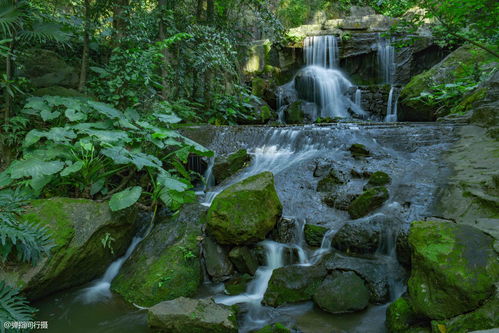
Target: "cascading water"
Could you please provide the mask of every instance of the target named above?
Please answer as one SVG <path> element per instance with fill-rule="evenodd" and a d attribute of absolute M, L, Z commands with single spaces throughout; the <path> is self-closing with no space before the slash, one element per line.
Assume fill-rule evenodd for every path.
<path fill-rule="evenodd" d="M 395 86 L 394 88 L 396 69 L 397 65 L 395 61 L 395 48 L 391 44 L 391 40 L 384 38 L 379 38 L 378 41 L 377 46 L 379 69 L 380 74 L 382 83 L 389 84 L 391 85 L 387 105 L 387 110 L 385 120 L 385 122 L 397 122 L 397 110 L 398 96 Z"/>
<path fill-rule="evenodd" d="M 314 36 L 312 37 L 307 37 L 304 41 L 305 63 L 306 61 L 307 66 L 315 65 L 323 68 L 332 69 L 338 67 L 339 49 L 337 39 L 335 36 Z"/>
<path fill-rule="evenodd" d="M 398 118 L 397 119 L 398 98 L 399 96 L 397 88 L 393 86 L 392 85 L 389 94 L 387 106 L 387 111 L 385 119 L 385 122 L 397 122 Z"/>
<path fill-rule="evenodd" d="M 362 106 L 362 91 L 358 88 L 357 87 L 355 94 L 355 105 L 356 105 L 361 108 Z"/>

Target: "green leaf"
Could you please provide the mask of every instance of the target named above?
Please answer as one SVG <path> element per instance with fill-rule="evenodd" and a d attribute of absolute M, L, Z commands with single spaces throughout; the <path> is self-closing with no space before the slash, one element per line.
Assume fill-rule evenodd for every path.
<path fill-rule="evenodd" d="M 13 180 L 9 175 L 7 169 L 6 171 L 0 172 L 0 187 L 5 187 L 10 185 L 13 181 Z"/>
<path fill-rule="evenodd" d="M 88 101 L 88 104 L 95 109 L 95 110 L 111 119 L 117 119 L 124 118 L 124 117 L 123 113 L 111 106 L 107 104 L 99 102 L 92 101 Z"/>
<path fill-rule="evenodd" d="M 142 187 L 138 186 L 130 187 L 124 190 L 113 195 L 109 201 L 109 205 L 112 211 L 116 211 L 124 209 L 129 207 L 136 203 L 139 199 L 141 195 L 142 191 Z"/>
<path fill-rule="evenodd" d="M 128 143 L 132 141 L 126 132 L 118 130 L 96 130 L 88 129 L 86 130 L 82 130 L 82 132 L 95 137 L 99 140 L 106 143 Z"/>
<path fill-rule="evenodd" d="M 46 122 L 57 118 L 61 115 L 61 112 L 57 111 L 52 112 L 49 110 L 42 110 L 40 113 L 41 118 Z"/>
<path fill-rule="evenodd" d="M 49 183 L 53 180 L 53 176 L 37 176 L 39 177 L 35 177 L 30 180 L 29 184 L 31 187 L 35 192 L 37 196 L 41 193 L 42 189 Z"/>
<path fill-rule="evenodd" d="M 105 184 L 105 178 L 99 178 L 98 180 L 91 185 L 90 193 L 92 196 L 96 194 L 101 191 Z"/>
<path fill-rule="evenodd" d="M 67 176 L 73 173 L 80 171 L 84 165 L 83 161 L 77 161 L 77 162 L 66 167 L 60 174 L 63 177 Z"/>
<path fill-rule="evenodd" d="M 11 177 L 14 179 L 18 179 L 26 177 L 36 178 L 40 176 L 45 176 L 52 175 L 62 170 L 64 166 L 63 162 L 58 160 L 54 161 L 44 161 L 40 159 L 36 158 L 32 158 L 27 160 L 18 160 L 13 162 L 9 168 Z"/>
<path fill-rule="evenodd" d="M 75 109 L 69 108 L 65 111 L 65 116 L 67 117 L 69 121 L 73 122 L 82 121 L 86 121 L 87 119 L 87 115 L 79 110 Z"/>
<path fill-rule="evenodd" d="M 23 147 L 29 147 L 36 143 L 43 137 L 44 137 L 44 132 L 34 129 L 27 133 L 23 142 Z"/>
<path fill-rule="evenodd" d="M 175 177 L 169 173 L 167 172 L 163 172 L 158 175 L 157 180 L 158 184 L 159 184 L 165 187 L 166 189 L 175 191 L 180 192 L 184 191 L 192 187 L 190 183 L 185 180 Z"/>
<path fill-rule="evenodd" d="M 176 115 L 174 114 L 156 113 L 152 114 L 157 117 L 159 121 L 160 121 L 167 124 L 173 124 L 178 123 L 182 121 L 183 120 Z"/>

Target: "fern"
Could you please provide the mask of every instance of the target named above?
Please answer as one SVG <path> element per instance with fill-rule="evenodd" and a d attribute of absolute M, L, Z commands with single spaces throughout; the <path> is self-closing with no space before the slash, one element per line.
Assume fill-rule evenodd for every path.
<path fill-rule="evenodd" d="M 0 281 L 0 327 L 4 327 L 4 322 L 13 321 L 33 321 L 33 315 L 37 310 L 29 305 L 28 301 L 24 297 L 20 295 L 18 290 L 7 285 L 2 281 Z"/>
<path fill-rule="evenodd" d="M 19 217 L 23 210 L 25 203 L 25 198 L 21 196 L 18 192 L 8 191 L 2 191 L 0 194 L 0 258 L 4 263 L 14 253 L 17 257 L 18 261 L 30 263 L 34 265 L 40 260 L 43 254 L 48 254 L 53 245 L 46 227 L 40 226 L 24 221 L 19 221 Z"/>

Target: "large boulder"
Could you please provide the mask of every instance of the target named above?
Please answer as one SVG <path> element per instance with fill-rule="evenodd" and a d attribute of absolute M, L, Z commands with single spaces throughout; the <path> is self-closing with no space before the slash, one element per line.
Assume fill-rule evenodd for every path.
<path fill-rule="evenodd" d="M 274 178 L 272 172 L 263 172 L 263 173 L 252 176 L 227 188 L 215 198 L 207 214 L 207 228 L 209 232 L 216 240 L 219 244 L 236 245 L 250 244 L 263 240 L 268 233 L 273 229 L 280 217 L 282 210 L 282 206 L 274 186 Z"/>
<path fill-rule="evenodd" d="M 181 297 L 176 299 L 159 303 L 148 309 L 148 324 L 156 332 L 183 333 L 187 332 L 198 333 L 238 333 L 235 310 L 226 306 L 217 304 L 211 299 L 192 299 Z"/>
<path fill-rule="evenodd" d="M 352 219 L 357 219 L 361 217 L 365 216 L 382 206 L 387 199 L 388 201 L 389 195 L 388 190 L 382 186 L 376 186 L 378 187 L 369 188 L 353 201 L 351 203 L 348 209 L 349 214 Z"/>
<path fill-rule="evenodd" d="M 230 277 L 233 272 L 233 266 L 226 249 L 217 244 L 214 240 L 209 237 L 206 237 L 203 242 L 203 255 L 207 272 L 209 274 L 213 281 L 218 282 L 226 280 Z"/>
<path fill-rule="evenodd" d="M 307 266 L 293 265 L 280 268 L 273 271 L 272 276 L 269 282 L 268 287 L 264 296 L 263 302 L 268 305 L 273 306 L 278 306 L 282 304 L 293 303 L 311 300 L 318 286 L 321 284 L 327 273 L 323 266 Z"/>
<path fill-rule="evenodd" d="M 62 57 L 53 51 L 49 50 L 35 48 L 27 50 L 20 60 L 24 67 L 22 74 L 23 75 L 29 78 L 34 87 L 40 88 L 56 86 L 60 86 L 72 88 L 76 88 L 78 84 L 79 76 L 78 70 L 66 63 Z"/>
<path fill-rule="evenodd" d="M 259 266 L 259 263 L 253 252 L 247 247 L 234 247 L 229 253 L 229 258 L 232 263 L 240 273 L 246 273 L 254 275 Z"/>
<path fill-rule="evenodd" d="M 436 116 L 434 106 L 427 104 L 420 100 L 413 99 L 419 97 L 422 92 L 430 92 L 432 86 L 442 84 L 449 84 L 454 83 L 455 79 L 462 75 L 466 66 L 472 66 L 477 63 L 482 62 L 492 57 L 486 51 L 470 45 L 464 45 L 450 54 L 443 60 L 429 70 L 413 77 L 411 81 L 401 90 L 399 100 L 398 117 L 399 121 L 434 121 Z"/>
<path fill-rule="evenodd" d="M 216 158 L 214 167 L 213 168 L 213 176 L 214 174 L 216 185 L 222 182 L 233 175 L 238 171 L 243 168 L 248 164 L 251 159 L 251 157 L 244 148 L 227 156 L 221 156 Z"/>
<path fill-rule="evenodd" d="M 310 224 L 306 223 L 304 227 L 304 237 L 306 242 L 311 246 L 316 247 L 320 247 L 322 243 L 324 236 L 328 230 L 327 228 L 322 226 Z"/>
<path fill-rule="evenodd" d="M 388 306 L 386 314 L 386 325 L 390 333 L 424 332 L 430 332 L 428 319 L 416 313 L 413 308 L 408 297 L 402 296 Z"/>
<path fill-rule="evenodd" d="M 370 294 L 368 289 L 365 285 L 364 280 L 358 276 L 355 272 L 351 272 L 333 271 L 320 285 L 316 290 L 313 299 L 318 306 L 325 311 L 332 313 L 339 313 L 359 311 L 367 307 L 369 302 Z"/>
<path fill-rule="evenodd" d="M 499 264 L 494 250 L 492 237 L 471 226 L 465 225 L 459 225 L 447 222 L 427 221 L 412 222 L 408 240 L 412 250 L 412 270 L 408 285 L 409 294 L 415 310 L 432 319 L 444 319 L 477 309 L 487 298 L 492 296 L 495 290 L 494 284 L 499 280 Z"/>
<path fill-rule="evenodd" d="M 103 274 L 109 264 L 125 252 L 135 232 L 136 210 L 130 209 L 115 213 L 111 212 L 107 202 L 99 203 L 84 199 L 53 198 L 45 200 L 35 200 L 31 202 L 22 218 L 30 222 L 45 226 L 50 234 L 54 244 L 49 256 L 44 258 L 35 266 L 28 264 L 22 264 L 5 266 L 0 272 L 0 279 L 20 289 L 31 299 L 37 299 L 61 290 L 80 285 L 98 277 Z M 102 240 L 111 236 L 113 240 L 108 247 L 103 246 Z"/>
<path fill-rule="evenodd" d="M 150 306 L 161 301 L 174 299 L 182 296 L 186 297 L 193 296 L 197 291 L 202 281 L 202 272 L 200 262 L 200 248 L 199 243 L 202 238 L 202 224 L 205 208 L 200 205 L 194 204 L 185 206 L 176 218 L 165 220 L 155 226 L 146 238 L 142 241 L 129 259 L 123 266 L 118 275 L 112 282 L 112 290 L 120 294 L 129 302 L 144 306 Z"/>

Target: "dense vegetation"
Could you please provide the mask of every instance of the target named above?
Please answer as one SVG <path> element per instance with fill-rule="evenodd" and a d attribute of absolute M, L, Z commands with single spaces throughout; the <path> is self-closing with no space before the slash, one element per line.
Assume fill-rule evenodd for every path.
<path fill-rule="evenodd" d="M 427 21 L 442 45 L 454 47 L 466 41 L 497 57 L 499 4 L 492 0 L 381 0 L 281 0 L 184 0 L 0 0 L 0 68 L 1 110 L 0 153 L 0 260 L 35 264 L 50 250 L 51 242 L 47 230 L 19 219 L 27 199 L 68 196 L 109 202 L 111 210 L 116 211 L 136 205 L 155 214 L 161 206 L 174 213 L 184 204 L 196 200 L 193 188 L 203 177 L 186 167 L 190 156 L 212 156 L 211 152 L 180 134 L 177 129 L 188 123 L 234 124 L 250 122 L 260 117 L 261 99 L 254 95 L 243 68 L 249 48 L 255 40 L 267 39 L 276 48 L 282 48 L 288 40 L 286 29 L 342 16 L 353 6 L 370 6 L 381 14 L 401 18 L 393 32 L 410 34 Z M 56 86 L 40 89 L 27 75 L 29 59 L 44 54 L 38 61 L 50 61 L 48 52 L 55 52 L 68 64 L 78 69 L 74 90 Z M 454 83 L 434 87 L 417 98 L 438 107 L 452 108 L 454 98 L 474 89 L 490 71 L 479 68 L 467 68 L 465 73 Z M 0 320 L 25 320 L 35 312 L 15 290 L 0 282 Z M 423 9 L 406 16 L 407 10 L 417 6 Z"/>

